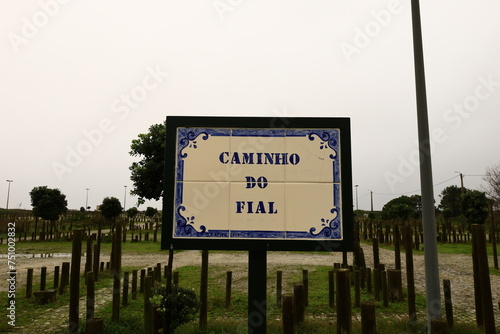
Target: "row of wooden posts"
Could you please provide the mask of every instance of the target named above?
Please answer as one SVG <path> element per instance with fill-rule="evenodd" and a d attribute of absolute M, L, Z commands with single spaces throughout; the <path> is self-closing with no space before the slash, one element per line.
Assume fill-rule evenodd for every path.
<path fill-rule="evenodd" d="M 395 269 L 387 269 L 379 260 L 378 239 L 373 237 L 373 249 L 374 269 L 367 267 L 362 249 L 356 241 L 352 267 L 347 265 L 347 253 L 343 253 L 343 262 L 334 265 L 334 270 L 329 272 L 330 306 L 334 306 L 334 287 L 337 286 L 337 324 L 344 332 L 351 327 L 351 305 L 350 286 L 354 284 L 354 306 L 359 307 L 370 325 L 362 325 L 375 327 L 375 319 L 372 310 L 373 306 L 360 304 L 360 289 L 365 288 L 369 294 L 372 290 L 372 276 L 375 300 L 381 300 L 386 308 L 390 301 L 403 301 L 400 245 L 402 241 L 406 251 L 408 317 L 411 322 L 416 321 L 415 290 L 413 267 L 413 237 L 411 227 L 405 226 L 401 236 L 398 228 L 394 229 L 395 257 Z M 474 225 L 473 230 L 474 255 L 473 253 L 476 312 L 476 321 L 479 327 L 484 327 L 487 333 L 494 333 L 495 327 L 489 278 L 489 270 L 486 252 L 486 239 L 483 225 Z M 80 272 L 79 273 L 83 231 L 75 231 L 73 238 L 73 253 L 71 267 L 68 262 L 62 265 L 61 279 L 59 281 L 59 266 L 54 271 L 54 286 L 59 285 L 59 294 L 70 284 L 70 332 L 78 332 L 78 295 Z M 293 328 L 298 324 L 297 319 L 303 319 L 303 310 L 307 304 L 308 286 L 308 272 L 303 270 L 303 283 L 295 285 L 293 296 L 283 293 L 281 285 L 282 281 L 282 272 L 277 272 L 277 304 L 283 306 L 283 328 Z M 95 238 L 89 237 L 87 241 L 87 260 L 85 268 L 88 292 L 87 299 L 87 327 L 96 331 L 94 322 L 98 323 L 103 322 L 93 317 L 93 282 L 98 279 L 97 272 L 104 270 L 104 262 L 99 262 L 99 244 L 94 245 L 94 255 L 92 259 L 92 243 Z M 113 272 L 113 303 L 112 320 L 118 322 L 120 309 L 121 243 L 121 230 L 118 226 L 113 239 L 112 253 L 108 268 Z M 152 319 L 159 319 L 149 302 L 150 287 L 155 280 L 161 280 L 161 263 L 153 268 L 141 270 L 139 292 L 145 292 L 145 332 L 150 334 L 156 326 Z M 208 251 L 202 251 L 202 275 L 200 293 L 201 304 L 200 315 L 200 329 L 206 329 L 207 307 Z M 449 280 L 443 280 L 445 297 L 446 320 L 436 322 L 441 331 L 445 323 L 447 328 L 453 326 L 453 310 L 451 302 L 451 284 Z M 163 270 L 169 285 L 173 276 L 174 284 L 178 284 L 178 273 L 171 274 L 173 251 L 170 250 L 169 263 Z M 122 306 L 127 306 L 130 273 L 126 272 L 123 279 Z M 232 273 L 227 272 L 226 307 L 230 305 L 230 297 Z M 132 271 L 132 298 L 136 297 L 138 271 Z M 28 269 L 27 298 L 32 289 L 33 269 Z M 41 292 L 46 286 L 46 268 L 42 268 L 40 287 Z M 55 292 L 51 291 L 46 298 L 55 298 Z"/>

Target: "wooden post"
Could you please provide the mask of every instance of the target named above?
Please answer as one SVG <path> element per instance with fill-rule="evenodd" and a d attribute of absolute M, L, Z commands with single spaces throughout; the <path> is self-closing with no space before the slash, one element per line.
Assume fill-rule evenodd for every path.
<path fill-rule="evenodd" d="M 476 239 L 475 232 L 474 228 L 472 231 L 473 235 L 472 250 L 473 270 L 474 286 L 475 306 L 475 310 L 476 322 L 477 326 L 481 328 L 483 327 L 483 318 L 482 301 L 480 281 L 480 275 L 477 244 L 475 241 Z"/>
<path fill-rule="evenodd" d="M 443 280 L 444 295 L 445 303 L 445 307 L 447 323 L 449 328 L 453 327 L 454 321 L 453 312 L 453 308 L 451 294 L 451 285 L 450 280 L 446 279 Z"/>
<path fill-rule="evenodd" d="M 374 268 L 378 268 L 379 262 L 380 264 L 379 257 L 379 247 L 378 240 L 377 238 L 373 238 L 372 241 L 373 256 L 374 264 Z"/>
<path fill-rule="evenodd" d="M 387 279 L 387 275 L 385 270 L 381 270 L 380 272 L 381 278 L 382 293 L 383 299 L 383 305 L 384 307 L 388 307 L 389 306 L 388 299 L 388 292 Z"/>
<path fill-rule="evenodd" d="M 138 270 L 133 270 L 132 273 L 132 285 L 131 290 L 132 300 L 136 300 L 137 296 L 137 284 L 138 274 Z"/>
<path fill-rule="evenodd" d="M 294 301 L 293 295 L 285 294 L 283 297 L 282 317 L 283 321 L 283 333 L 286 334 L 294 334 L 295 332 Z"/>
<path fill-rule="evenodd" d="M 230 308 L 231 302 L 231 293 L 232 277 L 232 273 L 231 271 L 227 271 L 226 276 L 226 289 L 225 302 L 225 306 L 226 308 Z"/>
<path fill-rule="evenodd" d="M 309 304 L 308 295 L 308 287 L 309 287 L 308 283 L 309 279 L 308 274 L 308 270 L 304 269 L 306 270 L 302 270 L 302 283 L 304 287 L 304 305 L 306 308 Z"/>
<path fill-rule="evenodd" d="M 146 269 L 141 269 L 140 278 L 140 287 L 139 292 L 142 293 L 144 292 L 145 281 L 146 273 Z"/>
<path fill-rule="evenodd" d="M 53 289 L 57 289 L 59 286 L 60 267 L 61 266 L 55 266 L 54 269 L 54 278 Z"/>
<path fill-rule="evenodd" d="M 357 268 L 355 271 L 354 269 L 354 281 L 355 299 L 355 307 L 358 308 L 359 308 L 361 303 L 361 299 L 360 294 L 361 296 L 360 281 L 360 272 Z"/>
<path fill-rule="evenodd" d="M 361 321 L 362 333 L 365 334 L 376 334 L 377 332 L 376 327 L 375 304 L 371 302 L 365 302 L 361 303 Z"/>
<path fill-rule="evenodd" d="M 175 271 L 173 274 L 173 285 L 177 287 L 178 285 L 179 287 L 179 271 Z"/>
<path fill-rule="evenodd" d="M 280 270 L 281 271 L 277 271 L 276 288 L 276 299 L 277 307 L 280 308 L 282 307 L 282 271 Z"/>
<path fill-rule="evenodd" d="M 491 203 L 489 206 L 490 220 L 490 238 L 492 245 L 493 256 L 494 268 L 499 271 L 499 266 L 497 253 L 496 232 L 496 228 L 494 218 L 494 216 L 493 207 Z"/>
<path fill-rule="evenodd" d="M 297 327 L 304 322 L 305 316 L 305 289 L 303 284 L 294 284 L 294 313 Z"/>
<path fill-rule="evenodd" d="M 403 301 L 402 282 L 402 275 L 401 270 L 393 269 L 388 269 L 387 271 L 387 275 L 389 295 L 389 300 L 392 302 L 399 302 Z"/>
<path fill-rule="evenodd" d="M 414 324 L 417 320 L 415 291 L 414 274 L 413 256 L 412 249 L 412 235 L 411 226 L 407 225 L 404 230 L 404 234 L 406 262 L 407 290 L 408 298 L 407 296 L 408 311 L 410 323 Z"/>
<path fill-rule="evenodd" d="M 27 275 L 26 294 L 26 298 L 30 298 L 32 296 L 33 278 L 33 268 L 28 268 L 27 271 Z"/>
<path fill-rule="evenodd" d="M 46 289 L 46 281 L 47 269 L 45 266 L 41 268 L 40 288 L 40 291 L 45 291 Z"/>
<path fill-rule="evenodd" d="M 380 279 L 380 271 L 378 268 L 374 268 L 373 270 L 374 282 L 374 297 L 376 301 L 380 301 L 381 284 Z"/>
<path fill-rule="evenodd" d="M 352 317 L 350 284 L 350 280 L 349 276 L 350 272 L 346 269 L 339 269 L 336 273 L 337 298 L 336 302 L 337 320 L 337 334 L 347 334 L 351 333 L 352 327 Z"/>
<path fill-rule="evenodd" d="M 69 308 L 69 332 L 77 334 L 79 331 L 79 304 L 80 272 L 81 257 L 82 245 L 82 240 L 83 230 L 74 230 L 73 234 L 72 255 L 71 260 L 70 295 Z"/>
<path fill-rule="evenodd" d="M 152 277 L 148 276 L 145 277 L 144 290 L 144 333 L 147 334 L 152 333 L 152 309 L 151 304 L 149 300 L 151 296 L 151 290 L 153 282 Z"/>
<path fill-rule="evenodd" d="M 86 251 L 85 273 L 85 274 L 93 270 L 93 259 L 92 252 L 93 248 L 92 243 L 93 240 L 91 236 L 87 236 Z"/>
<path fill-rule="evenodd" d="M 366 275 L 367 291 L 368 293 L 372 293 L 372 281 L 371 268 L 366 268 L 365 271 Z"/>
<path fill-rule="evenodd" d="M 431 319 L 431 334 L 448 334 L 448 329 L 446 320 L 440 319 Z"/>
<path fill-rule="evenodd" d="M 396 224 L 394 228 L 394 241 L 395 261 L 395 269 L 400 270 L 401 270 L 401 263 L 400 244 L 400 235 L 399 226 Z"/>
<path fill-rule="evenodd" d="M 63 262 L 62 264 L 62 268 L 61 281 L 59 289 L 59 294 L 61 295 L 65 292 L 66 286 L 67 286 L 69 282 L 70 268 L 70 263 L 68 262 Z"/>
<path fill-rule="evenodd" d="M 117 222 L 116 225 L 116 230 L 113 236 L 114 251 L 112 264 L 113 283 L 112 306 L 112 322 L 119 322 L 120 312 L 120 302 L 121 270 L 121 244 L 122 228 L 121 223 Z"/>
<path fill-rule="evenodd" d="M 335 305 L 335 291 L 334 276 L 334 272 L 335 271 L 331 270 L 328 272 L 329 288 L 329 307 L 333 308 Z"/>
<path fill-rule="evenodd" d="M 130 276 L 129 272 L 124 272 L 123 287 L 123 291 L 122 296 L 123 294 L 122 305 L 124 307 L 128 305 L 128 299 L 129 281 L 129 276 Z"/>
<path fill-rule="evenodd" d="M 94 334 L 91 332 L 89 332 L 89 323 L 94 319 L 95 305 L 95 294 L 94 275 L 92 271 L 86 273 L 87 290 L 86 301 L 86 329 L 87 327 L 86 333 L 89 334 Z"/>
<path fill-rule="evenodd" d="M 472 230 L 474 234 L 474 244 L 476 244 L 476 253 L 479 272 L 481 301 L 483 313 L 483 320 L 485 332 L 487 334 L 493 334 L 496 332 L 495 327 L 495 322 L 492 297 L 490 276 L 489 274 L 489 270 L 486 238 L 484 225 L 472 224 Z"/>
<path fill-rule="evenodd" d="M 95 283 L 98 279 L 99 269 L 99 256 L 100 258 L 99 250 L 99 246 L 98 244 L 94 244 L 93 249 L 93 267 L 94 277 L 94 281 Z"/>
<path fill-rule="evenodd" d="M 202 250 L 202 260 L 201 271 L 200 294 L 200 307 L 199 326 L 199 330 L 204 333 L 207 329 L 207 323 L 208 301 L 208 265 L 209 255 L 208 250 Z"/>

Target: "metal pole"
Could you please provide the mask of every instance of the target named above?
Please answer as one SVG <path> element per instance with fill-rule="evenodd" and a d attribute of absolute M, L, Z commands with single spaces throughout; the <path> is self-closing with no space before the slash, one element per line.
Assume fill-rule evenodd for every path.
<path fill-rule="evenodd" d="M 371 201 L 371 212 L 373 212 L 373 191 L 370 191 Z"/>
<path fill-rule="evenodd" d="M 6 211 L 8 211 L 9 200 L 10 194 L 10 186 L 12 181 L 13 183 L 13 180 L 6 180 L 8 183 L 8 192 L 7 196 Z"/>
<path fill-rule="evenodd" d="M 430 332 L 431 319 L 441 319 L 439 268 L 438 264 L 437 241 L 434 203 L 432 171 L 429 128 L 428 120 L 424 64 L 419 0 L 411 0 L 412 16 L 413 38 L 416 93 L 419 146 L 420 172 L 422 195 L 422 212 L 424 239 L 425 280 L 427 305 L 427 315 L 428 331 Z"/>
<path fill-rule="evenodd" d="M 89 188 L 86 188 L 86 200 L 85 211 L 89 210 L 88 209 L 88 194 Z"/>
<path fill-rule="evenodd" d="M 126 202 L 126 191 L 127 187 L 125 184 L 124 189 L 125 189 L 124 194 L 124 205 L 123 209 L 125 212 Z"/>
<path fill-rule="evenodd" d="M 356 193 L 356 211 L 360 210 L 359 209 L 358 204 L 358 186 L 360 185 L 355 185 Z"/>

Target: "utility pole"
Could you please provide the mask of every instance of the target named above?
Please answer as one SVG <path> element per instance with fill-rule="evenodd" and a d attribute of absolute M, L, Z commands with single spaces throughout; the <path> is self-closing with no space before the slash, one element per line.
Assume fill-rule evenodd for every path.
<path fill-rule="evenodd" d="M 431 324 L 431 320 L 436 319 L 440 319 L 442 315 L 441 306 L 439 271 L 437 247 L 437 239 L 435 215 L 432 170 L 430 140 L 425 78 L 424 61 L 421 22 L 419 0 L 411 0 L 412 28 L 413 34 L 414 62 L 418 129 L 420 173 L 422 204 L 422 215 L 425 250 L 424 248 L 425 278 L 428 332 L 430 333 Z"/>
<path fill-rule="evenodd" d="M 370 190 L 371 204 L 371 212 L 373 212 L 373 191 Z"/>
<path fill-rule="evenodd" d="M 360 210 L 359 209 L 358 204 L 358 186 L 360 185 L 355 185 L 356 195 L 356 211 Z"/>
<path fill-rule="evenodd" d="M 464 187 L 463 178 L 463 174 L 461 172 L 457 171 L 455 171 L 455 173 L 459 173 L 461 185 L 461 194 L 463 195 L 465 191 Z"/>
<path fill-rule="evenodd" d="M 89 188 L 86 188 L 86 200 L 85 211 L 89 210 L 88 209 L 88 194 Z"/>
<path fill-rule="evenodd" d="M 6 211 L 8 211 L 9 202 L 10 190 L 11 182 L 13 182 L 13 180 L 6 180 L 8 183 L 8 191 L 7 198 Z"/>
<path fill-rule="evenodd" d="M 125 188 L 124 195 L 124 205 L 123 209 L 125 212 L 126 202 L 127 187 L 125 184 L 124 186 L 124 190 Z"/>

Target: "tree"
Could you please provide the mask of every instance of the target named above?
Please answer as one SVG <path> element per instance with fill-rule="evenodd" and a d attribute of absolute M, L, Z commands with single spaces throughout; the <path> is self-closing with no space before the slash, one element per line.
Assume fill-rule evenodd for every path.
<path fill-rule="evenodd" d="M 416 218 L 420 217 L 421 213 L 421 195 L 414 195 L 410 197 L 404 195 L 399 197 L 392 200 L 385 204 L 382 210 L 382 219 L 400 219 L 404 221 L 410 218 Z"/>
<path fill-rule="evenodd" d="M 67 203 L 66 196 L 58 189 L 52 189 L 45 186 L 40 186 L 32 189 L 30 193 L 32 208 L 33 206 L 33 214 L 35 217 L 35 234 L 36 236 L 38 225 L 38 218 L 51 221 L 53 224 L 61 215 L 67 211 Z"/>
<path fill-rule="evenodd" d="M 488 185 L 485 190 L 488 195 L 494 202 L 495 207 L 500 207 L 500 163 L 497 164 L 490 167 L 487 167 L 486 171 L 486 175 L 483 179 L 488 183 Z"/>
<path fill-rule="evenodd" d="M 462 190 L 459 186 L 449 186 L 442 191 L 440 195 L 441 201 L 439 207 L 443 212 L 444 216 L 447 218 L 451 218 L 460 216 L 462 214 L 461 210 Z"/>
<path fill-rule="evenodd" d="M 152 207 L 147 207 L 145 214 L 148 217 L 152 217 L 158 213 L 158 210 Z"/>
<path fill-rule="evenodd" d="M 136 207 L 133 207 L 129 208 L 126 212 L 128 218 L 133 219 L 139 212 L 139 211 Z"/>
<path fill-rule="evenodd" d="M 118 217 L 119 216 L 123 209 L 120 202 L 117 198 L 113 197 L 106 197 L 103 201 L 100 207 L 101 213 L 103 216 L 110 220 L 114 222 L 117 216 Z"/>
<path fill-rule="evenodd" d="M 489 212 L 488 205 L 489 207 L 489 201 L 487 198 L 485 193 L 480 191 L 474 190 L 467 190 L 462 196 L 462 213 L 467 219 L 469 226 L 472 224 L 484 224 L 488 216 Z"/>
<path fill-rule="evenodd" d="M 67 203 L 66 196 L 58 189 L 51 189 L 46 186 L 34 187 L 30 193 L 31 203 L 33 207 L 33 214 L 35 217 L 39 217 L 45 220 L 55 221 L 59 219 L 60 215 L 67 211 Z"/>
<path fill-rule="evenodd" d="M 151 126 L 148 133 L 138 135 L 138 139 L 132 140 L 130 155 L 142 158 L 137 162 L 133 162 L 129 169 L 131 172 L 131 179 L 133 183 L 132 195 L 138 195 L 138 204 L 143 204 L 146 199 L 153 200 L 159 200 L 163 195 L 163 183 L 165 139 L 166 128 L 165 123 L 161 124 L 156 124 Z"/>

